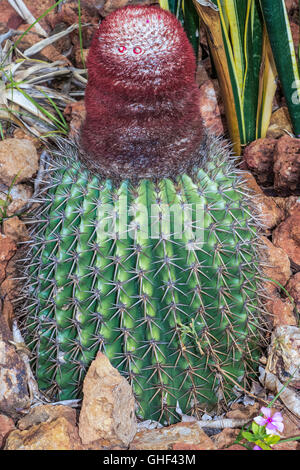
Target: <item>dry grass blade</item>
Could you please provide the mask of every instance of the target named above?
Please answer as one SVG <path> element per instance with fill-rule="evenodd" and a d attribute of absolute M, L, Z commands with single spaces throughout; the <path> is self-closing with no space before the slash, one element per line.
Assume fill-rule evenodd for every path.
<path fill-rule="evenodd" d="M 78 28 L 78 24 L 74 24 L 65 30 L 44 39 L 35 44 L 27 49 L 23 52 L 24 56 L 29 57 L 41 51 L 42 49 L 58 40 L 74 31 L 74 30 Z"/>

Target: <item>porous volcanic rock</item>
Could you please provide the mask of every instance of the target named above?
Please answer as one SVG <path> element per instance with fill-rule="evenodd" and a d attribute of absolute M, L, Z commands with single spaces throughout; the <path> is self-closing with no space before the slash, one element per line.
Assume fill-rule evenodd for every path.
<path fill-rule="evenodd" d="M 272 184 L 274 176 L 273 169 L 274 153 L 277 140 L 273 138 L 262 138 L 254 141 L 248 145 L 245 149 L 243 157 L 249 170 L 254 174 L 258 182 L 262 184 Z"/>
<path fill-rule="evenodd" d="M 289 135 L 285 135 L 278 140 L 275 150 L 274 157 L 274 164 L 273 168 L 274 174 L 274 188 L 281 192 L 289 194 L 295 190 L 300 191 L 300 139 L 290 137 Z"/>
<path fill-rule="evenodd" d="M 296 270 L 300 270 L 300 207 L 297 207 L 290 216 L 279 225 L 273 232 L 272 237 L 272 241 L 275 246 L 281 248 L 288 256 L 290 260 L 292 265 Z"/>

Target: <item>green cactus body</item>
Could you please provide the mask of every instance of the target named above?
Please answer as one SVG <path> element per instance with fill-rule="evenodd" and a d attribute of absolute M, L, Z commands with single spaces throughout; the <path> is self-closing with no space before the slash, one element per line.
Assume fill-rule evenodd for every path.
<path fill-rule="evenodd" d="M 173 179 L 112 182 L 90 172 L 78 159 L 76 147 L 68 143 L 49 173 L 49 183 L 42 196 L 42 203 L 35 217 L 34 241 L 30 253 L 31 264 L 28 268 L 28 296 L 23 323 L 26 342 L 32 350 L 33 362 L 40 389 L 54 398 L 62 400 L 79 397 L 85 373 L 99 350 L 104 352 L 113 364 L 132 384 L 139 407 L 138 416 L 170 423 L 178 420 L 177 404 L 184 413 L 197 415 L 235 397 L 233 389 L 237 384 L 247 388 L 249 377 L 255 372 L 259 351 L 260 313 L 257 221 L 251 214 L 249 198 L 240 177 L 230 161 L 229 150 L 216 141 L 208 149 L 202 168 Z M 183 207 L 188 220 L 181 235 L 178 214 L 169 210 Z"/>

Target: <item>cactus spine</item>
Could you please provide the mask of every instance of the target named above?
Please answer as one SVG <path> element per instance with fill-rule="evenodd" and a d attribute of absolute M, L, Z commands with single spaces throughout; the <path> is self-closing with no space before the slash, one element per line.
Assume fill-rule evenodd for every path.
<path fill-rule="evenodd" d="M 233 398 L 236 384 L 245 387 L 257 367 L 259 335 L 262 328 L 260 310 L 257 219 L 252 215 L 251 202 L 238 171 L 234 167 L 226 143 L 204 134 L 198 104 L 199 92 L 194 76 L 196 66 L 192 48 L 181 26 L 173 15 L 154 6 L 136 6 L 117 10 L 104 20 L 93 40 L 88 59 L 89 79 L 85 95 L 87 116 L 81 131 L 80 147 L 63 140 L 48 172 L 38 208 L 33 216 L 33 238 L 26 261 L 28 282 L 22 321 L 26 342 L 32 351 L 32 360 L 41 390 L 60 400 L 78 397 L 87 368 L 100 349 L 132 384 L 139 407 L 138 416 L 169 423 L 178 420 L 177 403 L 183 412 L 197 415 Z"/>
<path fill-rule="evenodd" d="M 132 384 L 139 406 L 138 415 L 169 423 L 176 420 L 176 404 L 185 412 L 197 414 L 232 398 L 235 383 L 247 387 L 247 381 L 256 368 L 258 356 L 259 318 L 259 270 L 257 266 L 257 221 L 252 216 L 241 178 L 228 160 L 228 149 L 214 139 L 206 149 L 205 163 L 190 176 L 182 175 L 175 179 L 143 180 L 135 184 L 126 181 L 116 184 L 94 175 L 78 160 L 76 147 L 66 143 L 50 172 L 50 182 L 42 198 L 43 203 L 35 215 L 34 243 L 28 256 L 32 261 L 27 270 L 29 280 L 25 322 L 26 341 L 33 353 L 35 368 L 40 388 L 55 398 L 68 399 L 79 396 L 85 372 L 100 348 Z M 174 203 L 176 208 L 188 203 L 191 215 L 180 240 L 177 235 L 176 220 L 165 213 Z M 191 237 L 202 213 L 203 240 L 200 244 Z M 121 231 L 121 219 L 127 213 L 127 233 Z M 158 208 L 151 219 L 143 209 L 152 207 Z M 103 220 L 114 222 L 109 230 L 103 229 Z M 164 231 L 164 221 L 170 221 L 170 232 Z M 124 212 L 124 205 L 117 206 L 122 198 L 128 210 Z"/>

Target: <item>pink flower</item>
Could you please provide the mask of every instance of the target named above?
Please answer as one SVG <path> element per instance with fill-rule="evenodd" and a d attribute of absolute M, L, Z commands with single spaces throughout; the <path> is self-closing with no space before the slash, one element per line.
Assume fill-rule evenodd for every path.
<path fill-rule="evenodd" d="M 253 447 L 253 450 L 262 450 L 262 448 L 260 446 L 256 445 Z"/>
<path fill-rule="evenodd" d="M 266 433 L 269 434 L 278 434 L 283 431 L 284 426 L 282 420 L 283 422 L 283 418 L 280 412 L 278 412 L 274 413 L 272 417 L 271 414 L 271 409 L 266 407 L 261 407 L 261 411 L 263 414 L 263 416 L 259 416 L 253 419 L 258 425 L 262 426 L 266 426 Z"/>

